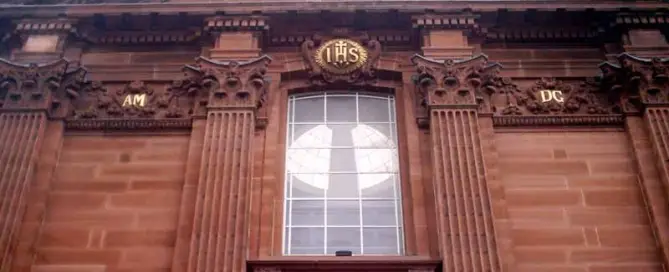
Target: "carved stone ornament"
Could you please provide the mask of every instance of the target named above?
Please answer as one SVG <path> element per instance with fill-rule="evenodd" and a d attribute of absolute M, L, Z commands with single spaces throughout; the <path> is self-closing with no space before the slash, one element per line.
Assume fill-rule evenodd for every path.
<path fill-rule="evenodd" d="M 264 106 L 268 97 L 268 91 L 270 80 L 266 75 L 267 71 L 267 67 L 271 62 L 271 58 L 267 55 L 251 60 L 244 62 L 219 62 L 200 57 L 195 66 L 186 66 L 185 70 L 187 75 L 196 82 L 201 85 L 208 95 L 208 99 L 206 103 L 208 109 L 249 109 L 256 112 L 257 126 L 264 127 L 266 120 L 265 110 Z"/>
<path fill-rule="evenodd" d="M 494 114 L 503 116 L 516 115 L 586 115 L 609 114 L 614 111 L 605 94 L 601 93 L 598 81 L 592 77 L 575 85 L 569 84 L 554 78 L 541 78 L 529 87 L 522 90 L 507 78 L 493 77 L 485 85 L 487 95 L 489 95 L 491 109 Z"/>
<path fill-rule="evenodd" d="M 368 84 L 376 78 L 376 65 L 381 55 L 381 45 L 379 41 L 372 39 L 365 33 L 350 33 L 345 30 L 338 30 L 327 36 L 315 35 L 311 38 L 307 38 L 301 45 L 301 52 L 308 69 L 309 75 L 309 83 L 315 85 L 323 85 L 341 82 L 351 84 Z"/>
<path fill-rule="evenodd" d="M 614 97 L 619 97 L 619 108 L 626 113 L 638 113 L 643 111 L 644 107 L 661 106 L 669 106 L 669 59 L 663 59 L 659 58 L 647 59 L 639 58 L 625 53 L 618 56 L 618 64 L 606 62 L 599 66 L 603 75 L 603 87 Z"/>
<path fill-rule="evenodd" d="M 40 65 L 34 63 L 26 65 L 18 64 L 0 59 L 0 109 L 9 111 L 14 110 L 45 110 L 52 116 L 57 115 L 64 109 L 66 100 L 72 99 L 77 97 L 86 73 L 85 69 L 82 68 L 77 65 L 71 65 L 67 60 L 61 59 L 51 63 Z"/>
<path fill-rule="evenodd" d="M 493 63 L 488 63 L 488 58 L 484 55 L 480 55 L 467 60 L 457 61 L 452 60 L 440 61 L 432 60 L 415 54 L 411 59 L 417 69 L 417 73 L 413 79 L 416 89 L 416 97 L 418 122 L 421 127 L 427 126 L 428 110 L 434 108 L 443 108 L 447 107 L 456 108 L 461 108 L 466 107 L 484 110 L 486 107 L 486 100 L 484 96 L 485 85 L 493 81 L 489 79 L 497 75 L 495 72 L 499 64 Z"/>
<path fill-rule="evenodd" d="M 187 118 L 194 114 L 194 101 L 198 89 L 188 87 L 184 81 L 176 81 L 169 84 L 153 84 L 149 85 L 141 81 L 135 81 L 121 85 L 112 83 L 106 85 L 97 81 L 88 84 L 84 89 L 81 99 L 75 102 L 75 107 L 70 115 L 72 119 L 152 119 L 175 118 Z M 158 91 L 153 88 L 162 85 L 164 90 Z"/>

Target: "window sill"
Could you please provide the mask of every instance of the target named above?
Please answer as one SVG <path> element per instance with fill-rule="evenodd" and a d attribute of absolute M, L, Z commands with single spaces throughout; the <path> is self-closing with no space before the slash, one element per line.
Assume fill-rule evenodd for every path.
<path fill-rule="evenodd" d="M 270 257 L 247 261 L 248 267 L 247 271 L 252 272 L 294 272 L 309 271 L 352 272 L 356 271 L 365 272 L 436 272 L 442 261 L 427 257 L 405 256 L 350 256 L 346 257 L 330 256 L 282 256 L 280 257 Z"/>

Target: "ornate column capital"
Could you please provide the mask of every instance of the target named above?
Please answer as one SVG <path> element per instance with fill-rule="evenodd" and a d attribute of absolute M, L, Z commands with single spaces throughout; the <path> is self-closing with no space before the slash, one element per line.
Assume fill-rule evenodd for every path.
<path fill-rule="evenodd" d="M 417 73 L 413 78 L 417 93 L 416 106 L 419 126 L 428 126 L 429 109 L 442 108 L 462 108 L 485 109 L 485 99 L 483 93 L 492 78 L 496 77 L 498 71 L 501 66 L 497 63 L 489 63 L 486 55 L 479 55 L 475 57 L 459 61 L 452 60 L 438 61 L 418 55 L 414 55 L 411 60 L 416 67 Z"/>
<path fill-rule="evenodd" d="M 669 107 L 669 58 L 653 58 L 649 59 L 637 57 L 626 53 L 617 56 L 617 63 L 606 62 L 599 65 L 602 71 L 604 88 L 613 96 L 619 97 L 621 109 L 627 114 L 640 113 L 647 107 Z"/>
<path fill-rule="evenodd" d="M 86 70 L 77 64 L 73 65 L 69 61 L 62 59 L 46 64 L 19 64 L 0 59 L 0 111 L 45 111 L 52 117 L 64 117 L 68 109 L 70 100 L 79 96 L 79 90 L 82 88 Z"/>
<path fill-rule="evenodd" d="M 187 75 L 199 82 L 207 94 L 208 99 L 206 103 L 208 111 L 215 110 L 253 110 L 256 114 L 256 126 L 263 127 L 266 123 L 264 105 L 267 99 L 270 80 L 266 75 L 267 67 L 273 60 L 268 56 L 264 56 L 244 62 L 238 62 L 234 61 L 222 62 L 216 61 L 201 57 L 197 59 L 196 65 L 185 67 Z"/>

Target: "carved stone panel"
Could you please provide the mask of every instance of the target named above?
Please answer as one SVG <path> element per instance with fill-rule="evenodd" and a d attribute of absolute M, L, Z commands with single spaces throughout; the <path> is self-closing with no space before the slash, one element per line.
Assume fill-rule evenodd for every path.
<path fill-rule="evenodd" d="M 378 41 L 369 37 L 368 33 L 359 33 L 350 31 L 346 29 L 339 29 L 325 35 L 318 34 L 311 37 L 307 37 L 301 46 L 301 52 L 309 73 L 309 82 L 314 85 L 323 85 L 336 83 L 359 84 L 367 84 L 372 82 L 376 77 L 376 65 L 381 55 L 381 43 Z"/>
<path fill-rule="evenodd" d="M 594 79 L 588 79 L 569 83 L 553 78 L 542 78 L 530 83 L 522 81 L 517 82 L 522 84 L 517 84 L 506 78 L 492 77 L 486 86 L 486 95 L 490 101 L 491 110 L 494 114 L 503 116 L 514 115 L 528 115 L 532 116 L 547 115 L 584 115 L 607 114 L 615 113 L 617 110 L 613 108 L 614 104 L 610 102 L 607 94 L 601 92 L 598 81 Z"/>
<path fill-rule="evenodd" d="M 148 83 L 140 81 L 135 81 L 127 83 L 112 83 L 92 82 L 87 85 L 82 92 L 81 97 L 74 102 L 74 108 L 70 114 L 70 118 L 75 119 L 153 119 L 176 118 L 187 118 L 198 113 L 197 103 L 198 93 L 198 87 L 190 86 L 188 82 L 179 80 L 169 83 Z"/>

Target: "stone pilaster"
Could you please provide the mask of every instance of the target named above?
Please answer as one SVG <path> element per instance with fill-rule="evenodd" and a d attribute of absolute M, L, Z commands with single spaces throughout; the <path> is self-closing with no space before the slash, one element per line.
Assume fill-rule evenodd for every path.
<path fill-rule="evenodd" d="M 444 264 L 443 271 L 500 271 L 494 232 L 489 189 L 487 184 L 481 140 L 482 134 L 481 124 L 492 127 L 492 123 L 479 120 L 480 89 L 485 76 L 493 66 L 487 64 L 486 58 L 482 56 L 459 62 L 448 61 L 439 62 L 415 55 L 412 60 L 418 69 L 418 74 L 414 79 L 420 96 L 418 110 L 426 113 L 418 121 L 422 127 L 429 125 L 432 142 L 433 181 L 435 194 L 440 250 Z"/>
<path fill-rule="evenodd" d="M 68 70 L 69 62 L 62 60 L 43 65 L 32 64 L 22 65 L 0 60 L 0 271 L 10 271 L 12 257 L 24 258 L 39 226 L 39 220 L 31 221 L 31 216 L 24 217 L 27 204 L 34 201 L 28 198 L 40 193 L 31 191 L 34 179 L 44 173 L 48 173 L 49 163 L 43 160 L 43 152 L 51 153 L 53 147 L 51 143 L 54 138 L 47 138 L 46 132 L 48 126 L 50 132 L 56 132 L 47 136 L 59 139 L 62 135 L 62 126 L 52 126 L 48 120 L 62 118 L 67 110 L 69 99 L 77 96 L 77 92 L 85 71 L 79 68 Z M 38 187 L 45 184 L 38 181 L 34 183 Z M 46 141 L 46 149 L 42 151 L 42 145 Z M 51 121 L 57 123 L 61 121 Z"/>
<path fill-rule="evenodd" d="M 248 239 L 250 194 L 252 171 L 253 138 L 254 130 L 265 126 L 264 122 L 258 120 L 258 112 L 266 99 L 269 82 L 265 76 L 267 66 L 271 61 L 269 57 L 265 56 L 246 62 L 218 62 L 202 58 L 198 60 L 198 67 L 187 67 L 187 72 L 199 78 L 204 90 L 208 92 L 207 110 L 198 175 L 194 203 L 194 211 L 189 219 L 182 217 L 180 226 L 191 224 L 188 228 L 180 228 L 178 237 L 188 237 L 188 239 L 179 239 L 177 243 L 177 257 L 186 256 L 182 263 L 175 263 L 174 271 L 188 271 L 207 272 L 211 271 L 234 272 L 245 271 Z M 191 235 L 183 234 L 187 230 Z"/>
<path fill-rule="evenodd" d="M 600 65 L 603 71 L 605 86 L 612 95 L 620 99 L 620 109 L 627 114 L 625 124 L 633 146 L 640 174 L 640 184 L 653 228 L 662 252 L 662 258 L 665 266 L 669 265 L 669 211 L 667 207 L 669 200 L 669 59 L 656 58 L 648 59 L 641 58 L 624 53 L 618 56 L 617 64 L 607 63 Z"/>

